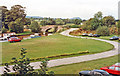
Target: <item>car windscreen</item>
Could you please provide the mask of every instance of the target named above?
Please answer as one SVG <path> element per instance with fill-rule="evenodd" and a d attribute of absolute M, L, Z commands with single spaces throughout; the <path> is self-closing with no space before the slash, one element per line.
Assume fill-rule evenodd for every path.
<path fill-rule="evenodd" d="M 116 71 L 120 71 L 120 67 L 115 67 L 115 69 Z"/>

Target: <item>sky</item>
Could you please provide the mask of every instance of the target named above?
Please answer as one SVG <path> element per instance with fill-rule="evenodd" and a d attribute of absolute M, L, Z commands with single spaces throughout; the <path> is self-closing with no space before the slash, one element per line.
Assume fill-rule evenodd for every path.
<path fill-rule="evenodd" d="M 3 5 L 8 7 L 9 10 L 11 6 L 18 4 L 23 6 L 27 8 L 26 9 L 27 16 L 39 16 L 44 17 L 61 18 L 67 18 L 80 17 L 82 19 L 88 19 L 94 16 L 94 14 L 98 12 L 99 11 L 100 11 L 104 14 L 102 15 L 105 16 L 111 15 L 115 17 L 117 20 L 118 18 L 118 3 L 120 0 L 0 0 L 0 6 L 4 6 Z"/>

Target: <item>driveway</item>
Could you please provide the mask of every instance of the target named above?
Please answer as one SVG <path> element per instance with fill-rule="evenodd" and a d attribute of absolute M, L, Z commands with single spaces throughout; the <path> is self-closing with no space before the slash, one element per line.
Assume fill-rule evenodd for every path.
<path fill-rule="evenodd" d="M 57 66 L 69 64 L 78 63 L 87 61 L 94 60 L 102 58 L 111 57 L 109 56 L 119 55 L 117 54 L 120 53 L 119 51 L 118 53 L 118 48 L 119 43 L 117 42 L 106 40 L 95 38 L 86 38 L 88 39 L 92 39 L 106 42 L 112 44 L 114 47 L 114 49 L 109 51 L 95 54 L 81 56 L 73 57 L 66 58 L 60 59 L 50 60 L 48 63 L 48 67 L 52 67 Z M 69 35 L 69 31 L 70 32 L 74 30 L 77 30 L 79 28 L 71 28 L 71 29 L 64 31 L 61 33 L 59 34 L 71 37 L 80 38 L 85 38 L 87 37 L 82 37 Z M 35 69 L 39 69 L 40 62 L 33 62 L 29 64 L 35 67 L 33 68 Z M 1 68 L 0 66 L 0 74 L 4 73 L 3 72 L 3 67 L 4 69 L 3 65 Z M 12 66 L 11 64 L 10 69 Z"/>

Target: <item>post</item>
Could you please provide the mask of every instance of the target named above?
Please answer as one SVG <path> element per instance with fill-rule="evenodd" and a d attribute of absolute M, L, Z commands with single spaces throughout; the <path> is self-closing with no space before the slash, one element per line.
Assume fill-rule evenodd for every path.
<path fill-rule="evenodd" d="M 2 34 L 2 7 L 0 5 L 0 34 Z M 0 41 L 0 64 L 2 64 L 2 43 Z M 0 69 L 0 71 L 3 71 L 3 69 Z"/>

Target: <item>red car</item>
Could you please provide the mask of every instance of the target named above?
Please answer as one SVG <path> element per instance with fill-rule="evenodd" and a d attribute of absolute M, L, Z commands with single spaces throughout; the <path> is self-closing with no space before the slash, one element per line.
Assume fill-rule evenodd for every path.
<path fill-rule="evenodd" d="M 113 65 L 108 67 L 109 66 L 100 68 L 102 70 L 104 70 L 111 74 L 118 75 L 120 75 L 120 63 L 117 63 Z"/>
<path fill-rule="evenodd" d="M 22 40 L 17 37 L 12 37 L 7 40 L 11 43 L 14 42 L 20 42 Z"/>

